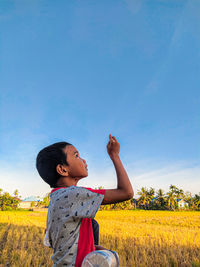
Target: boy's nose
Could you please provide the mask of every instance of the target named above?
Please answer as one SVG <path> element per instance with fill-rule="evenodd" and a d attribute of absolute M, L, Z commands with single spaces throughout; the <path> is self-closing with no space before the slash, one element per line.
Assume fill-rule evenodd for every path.
<path fill-rule="evenodd" d="M 86 162 L 86 160 L 82 158 L 81 159 L 85 164 Z"/>

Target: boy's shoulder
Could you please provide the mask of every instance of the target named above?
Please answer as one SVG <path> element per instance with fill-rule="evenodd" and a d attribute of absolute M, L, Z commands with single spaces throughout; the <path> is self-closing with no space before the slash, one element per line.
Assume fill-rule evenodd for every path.
<path fill-rule="evenodd" d="M 71 195 L 78 194 L 77 196 L 78 198 L 79 194 L 90 194 L 90 192 L 103 195 L 105 194 L 105 189 L 94 189 L 87 187 L 75 186 L 71 186 L 69 187 L 65 187 L 55 188 L 52 190 L 50 195 L 53 196 L 67 194 Z"/>
<path fill-rule="evenodd" d="M 51 190 L 53 191 L 50 195 L 50 200 L 48 212 L 49 216 L 49 221 L 51 221 L 51 216 L 55 217 L 57 216 L 60 221 L 61 215 L 64 220 L 73 222 L 77 218 L 94 218 L 96 213 L 104 198 L 104 192 L 101 190 L 82 187 L 72 186 L 73 187 L 61 188 L 56 188 L 56 190 Z"/>

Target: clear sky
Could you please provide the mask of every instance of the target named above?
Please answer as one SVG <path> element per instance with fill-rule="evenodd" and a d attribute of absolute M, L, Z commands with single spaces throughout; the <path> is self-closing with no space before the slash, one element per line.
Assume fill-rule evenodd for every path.
<path fill-rule="evenodd" d="M 200 0 L 159 0 L 151 1 L 133 0 L 69 1 L 37 0 L 0 0 L 0 7 L 0 188 L 10 193 L 18 189 L 22 197 L 33 195 L 43 196 L 50 191 L 50 187 L 39 177 L 35 168 L 35 159 L 38 152 L 45 146 L 58 141 L 67 141 L 75 145 L 87 162 L 90 175 L 77 184 L 81 186 L 112 188 L 117 186 L 114 168 L 105 150 L 109 133 L 115 135 L 121 143 L 121 157 L 130 177 L 135 193 L 143 186 L 163 189 L 167 192 L 171 183 L 193 194 L 200 192 L 200 42 Z"/>

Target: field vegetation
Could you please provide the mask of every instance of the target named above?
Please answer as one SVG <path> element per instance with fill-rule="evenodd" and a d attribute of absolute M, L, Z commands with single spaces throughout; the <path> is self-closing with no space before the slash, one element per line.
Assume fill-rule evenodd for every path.
<path fill-rule="evenodd" d="M 157 191 L 153 188 L 148 189 L 143 187 L 137 192 L 139 196 L 137 199 L 133 198 L 130 200 L 118 203 L 101 206 L 100 210 L 123 210 L 127 209 L 130 210 L 134 209 L 157 210 L 171 210 L 173 211 L 181 209 L 188 210 L 195 210 L 200 211 L 200 193 L 193 196 L 189 191 L 185 192 L 174 185 L 170 185 L 169 192 L 164 193 L 164 189 L 160 189 L 156 192 Z M 3 189 L 0 188 L 0 210 L 4 211 L 7 210 L 15 210 L 19 209 L 19 205 L 21 201 L 21 196 L 19 196 L 19 191 L 16 189 L 14 192 L 14 196 L 12 196 L 7 192 L 3 192 Z M 30 208 L 41 207 L 47 208 L 49 204 L 50 200 L 50 191 L 43 199 L 35 203 L 34 200 L 31 204 Z M 98 189 L 103 189 L 103 187 L 99 187 Z"/>
<path fill-rule="evenodd" d="M 151 266 L 190 266 L 195 267 L 200 266 L 200 213 L 193 211 L 181 211 L 177 212 L 167 211 L 155 211 L 133 210 L 116 211 L 98 211 L 96 218 L 100 226 L 100 245 L 118 252 L 120 259 L 120 267 Z M 52 250 L 43 245 L 43 241 L 46 222 L 46 212 L 16 211 L 0 211 L 0 266 L 10 266 L 14 267 L 23 266 L 43 266 L 47 267 L 52 266 L 51 256 Z"/>

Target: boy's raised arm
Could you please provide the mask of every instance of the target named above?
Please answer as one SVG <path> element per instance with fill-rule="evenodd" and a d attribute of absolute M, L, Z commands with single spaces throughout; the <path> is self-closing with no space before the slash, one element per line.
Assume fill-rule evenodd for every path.
<path fill-rule="evenodd" d="M 116 172 L 117 176 L 117 189 L 106 189 L 103 202 L 102 201 L 102 205 L 115 203 L 120 202 L 131 199 L 132 198 L 134 194 L 133 189 L 128 176 L 125 169 L 124 168 L 119 156 L 120 149 L 120 145 L 116 138 L 110 134 L 109 137 L 109 141 L 107 147 L 107 151 L 110 157 L 113 162 Z"/>

